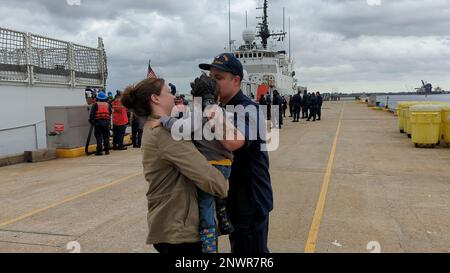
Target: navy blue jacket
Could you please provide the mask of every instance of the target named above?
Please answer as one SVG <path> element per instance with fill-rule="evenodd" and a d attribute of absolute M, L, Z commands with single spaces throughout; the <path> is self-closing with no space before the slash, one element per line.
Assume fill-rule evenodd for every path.
<path fill-rule="evenodd" d="M 317 98 L 318 100 L 318 106 L 319 108 L 322 107 L 323 102 L 323 98 L 320 94 Z"/>
<path fill-rule="evenodd" d="M 299 108 L 303 104 L 301 96 L 297 94 L 295 94 L 292 99 L 293 103 L 293 106 L 297 108 Z"/>
<path fill-rule="evenodd" d="M 318 102 L 319 102 L 317 97 L 316 96 L 312 96 L 311 94 L 310 101 L 310 107 L 314 109 L 316 109 L 318 106 Z"/>
<path fill-rule="evenodd" d="M 261 145 L 266 143 L 262 140 L 258 130 L 256 139 L 252 139 L 249 129 L 259 123 L 259 114 L 255 115 L 251 115 L 247 113 L 245 116 L 245 133 L 240 130 L 245 136 L 245 145 L 234 152 L 234 157 L 231 174 L 229 181 L 229 191 L 227 201 L 227 210 L 230 215 L 231 220 L 236 223 L 250 221 L 255 221 L 266 216 L 273 208 L 273 195 L 269 170 L 269 160 L 268 151 L 261 151 Z M 249 106 L 260 107 L 240 91 L 226 104 L 236 106 L 241 105 L 245 107 Z M 237 113 L 234 113 L 236 126 L 239 128 Z M 260 122 L 264 126 L 263 130 L 265 133 L 265 122 Z"/>
<path fill-rule="evenodd" d="M 302 107 L 308 107 L 309 105 L 310 95 L 308 94 L 304 95 L 302 97 Z"/>

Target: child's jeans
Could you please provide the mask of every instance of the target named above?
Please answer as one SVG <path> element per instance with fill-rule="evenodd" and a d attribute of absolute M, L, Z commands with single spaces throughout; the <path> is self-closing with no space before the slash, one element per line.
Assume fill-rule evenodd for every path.
<path fill-rule="evenodd" d="M 199 211 L 200 225 L 200 229 L 204 229 L 208 228 L 215 227 L 215 217 L 214 219 L 215 214 L 214 201 L 217 210 L 218 209 L 225 206 L 226 204 L 225 200 L 215 197 L 211 195 L 200 190 L 198 190 L 198 199 Z M 215 167 L 224 175 L 225 179 L 229 178 L 231 171 L 231 166 L 217 165 L 212 165 Z"/>

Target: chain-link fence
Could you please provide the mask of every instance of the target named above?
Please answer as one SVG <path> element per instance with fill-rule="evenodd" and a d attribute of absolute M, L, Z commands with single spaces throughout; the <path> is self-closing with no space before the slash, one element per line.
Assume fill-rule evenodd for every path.
<path fill-rule="evenodd" d="M 92 48 L 41 36 L 0 28 L 0 82 L 5 82 L 22 83 L 31 85 L 40 84 L 58 84 L 74 86 L 104 87 L 107 76 L 106 56 L 101 38 L 99 38 L 99 48 Z"/>

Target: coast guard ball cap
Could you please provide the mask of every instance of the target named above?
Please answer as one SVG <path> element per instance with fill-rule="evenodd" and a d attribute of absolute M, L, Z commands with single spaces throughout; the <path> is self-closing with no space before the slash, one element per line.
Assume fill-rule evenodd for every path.
<path fill-rule="evenodd" d="M 211 70 L 211 67 L 213 67 L 220 70 L 225 71 L 237 76 L 240 76 L 241 80 L 243 80 L 243 67 L 241 63 L 234 55 L 235 54 L 227 53 L 222 53 L 214 58 L 212 64 L 204 64 L 204 63 L 199 65 L 199 68 L 203 70 Z"/>

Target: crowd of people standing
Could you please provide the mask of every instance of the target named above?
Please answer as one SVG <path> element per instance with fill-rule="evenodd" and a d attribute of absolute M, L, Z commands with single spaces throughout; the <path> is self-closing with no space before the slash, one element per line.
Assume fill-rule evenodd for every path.
<path fill-rule="evenodd" d="M 273 99 L 269 94 L 260 96 L 258 100 L 259 104 L 267 107 L 267 120 L 271 120 L 273 127 L 281 129 L 283 124 L 283 120 L 286 116 L 286 110 L 289 109 L 289 117 L 293 117 L 292 122 L 299 122 L 299 119 L 306 119 L 307 121 L 311 121 L 321 120 L 321 110 L 323 102 L 323 98 L 320 92 L 312 93 L 298 91 L 298 94 L 286 96 L 281 96 L 277 90 L 273 90 Z"/>
<path fill-rule="evenodd" d="M 95 155 L 109 155 L 110 147 L 111 128 L 112 130 L 112 150 L 126 150 L 127 148 L 124 143 L 124 138 L 126 134 L 126 130 L 127 126 L 131 125 L 131 137 L 133 148 L 140 148 L 145 120 L 140 118 L 121 104 L 122 92 L 117 89 L 115 97 L 110 91 L 106 94 L 104 90 L 95 91 L 91 90 L 86 90 L 90 93 L 86 98 L 91 108 L 89 119 L 89 123 L 94 127 L 94 134 L 97 146 Z"/>

